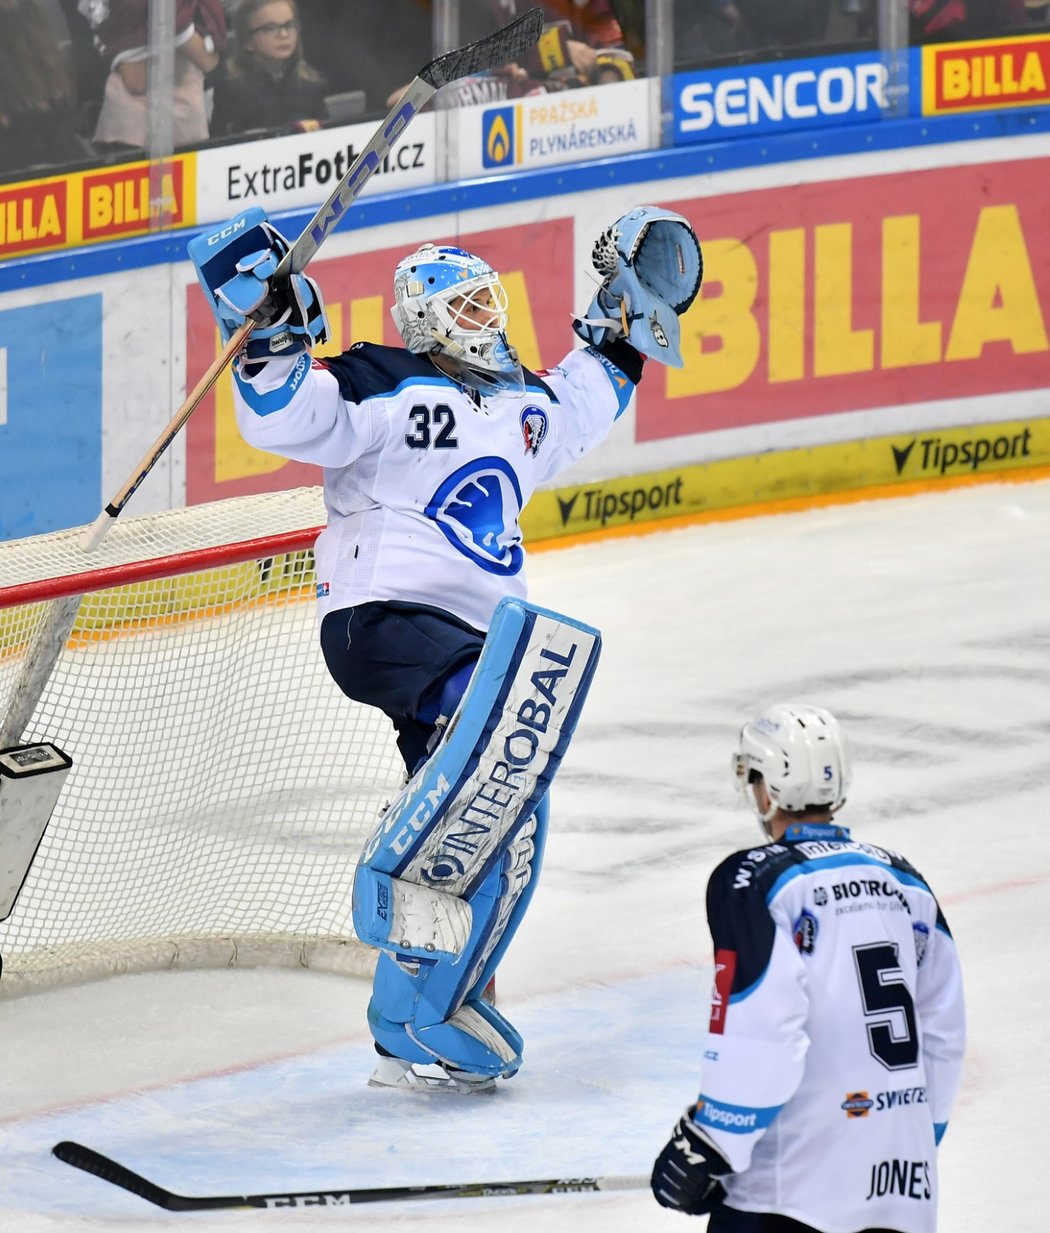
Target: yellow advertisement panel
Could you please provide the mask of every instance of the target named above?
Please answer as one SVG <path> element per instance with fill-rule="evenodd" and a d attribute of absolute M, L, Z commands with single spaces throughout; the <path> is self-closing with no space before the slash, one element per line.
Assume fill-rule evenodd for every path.
<path fill-rule="evenodd" d="M 1001 39 L 934 44 L 922 48 L 923 115 L 935 115 L 1037 105 L 1050 102 L 1050 34 L 1032 35 Z"/>
<path fill-rule="evenodd" d="M 147 160 L 0 187 L 0 259 L 145 235 L 152 231 L 193 226 L 196 222 L 196 154 L 177 155 L 155 166 Z"/>
<path fill-rule="evenodd" d="M 997 478 L 1050 467 L 1050 418 L 897 435 L 768 453 L 694 465 L 537 493 L 521 518 L 526 541 L 533 542 L 633 526 L 663 519 L 704 515 L 735 508 L 880 489 L 904 491 L 963 481 Z"/>

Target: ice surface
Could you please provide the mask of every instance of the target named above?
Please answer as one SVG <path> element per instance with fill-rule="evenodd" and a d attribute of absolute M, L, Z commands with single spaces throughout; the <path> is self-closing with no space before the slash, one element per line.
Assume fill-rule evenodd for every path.
<path fill-rule="evenodd" d="M 214 1194 L 646 1172 L 681 1110 L 695 1095 L 711 970 L 702 891 L 712 865 L 759 834 L 733 793 L 727 763 L 739 722 L 766 701 L 794 699 L 825 703 L 843 720 L 853 746 L 855 786 L 843 818 L 858 836 L 901 849 L 934 884 L 962 952 L 972 1035 L 962 1094 L 941 1152 L 943 1233 L 1044 1233 L 1050 1213 L 1041 1171 L 1050 1064 L 1044 1043 L 1050 976 L 1040 928 L 1050 914 L 1050 843 L 1045 812 L 1050 776 L 1049 482 L 997 485 L 616 539 L 533 557 L 532 599 L 600 626 L 606 643 L 592 694 L 553 795 L 552 828 L 541 886 L 499 976 L 501 1007 L 526 1036 L 526 1066 L 492 1098 L 413 1097 L 366 1088 L 372 1053 L 363 1020 L 367 987 L 349 978 L 277 970 L 147 974 L 0 1003 L 0 1228 L 6 1233 L 152 1233 L 180 1222 L 198 1233 L 286 1228 L 483 1230 L 626 1233 L 705 1227 L 658 1208 L 647 1192 L 410 1203 L 295 1213 L 239 1211 L 173 1216 L 53 1160 L 49 1147 L 64 1137 L 84 1141 L 182 1193 Z"/>

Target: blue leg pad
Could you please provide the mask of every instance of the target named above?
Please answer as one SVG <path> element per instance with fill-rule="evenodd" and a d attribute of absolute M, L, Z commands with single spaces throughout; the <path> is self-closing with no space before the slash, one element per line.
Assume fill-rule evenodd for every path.
<path fill-rule="evenodd" d="M 464 1002 L 447 1021 L 424 1027 L 408 1026 L 409 1035 L 435 1058 L 447 1066 L 472 1073 L 508 1077 L 517 1071 L 522 1062 L 523 1044 L 521 1036 L 505 1018 L 490 1004 L 479 1000 Z"/>
<path fill-rule="evenodd" d="M 379 958 L 369 1016 L 378 1044 L 407 1061 L 438 1060 L 478 1074 L 511 1074 L 521 1062 L 521 1038 L 506 1020 L 480 998 L 516 931 L 535 891 L 547 830 L 547 792 L 575 729 L 600 653 L 601 635 L 589 625 L 507 598 L 497 608 L 481 657 L 470 669 L 469 685 L 439 744 L 380 820 L 362 855 L 354 895 L 354 919 L 360 936 L 394 955 Z M 437 946 L 426 928 L 419 933 L 383 929 L 388 899 L 407 883 L 451 898 L 433 900 Z M 409 896 L 409 919 L 419 921 L 418 903 L 431 904 L 424 896 Z M 456 902 L 469 904 L 470 914 L 456 912 Z"/>

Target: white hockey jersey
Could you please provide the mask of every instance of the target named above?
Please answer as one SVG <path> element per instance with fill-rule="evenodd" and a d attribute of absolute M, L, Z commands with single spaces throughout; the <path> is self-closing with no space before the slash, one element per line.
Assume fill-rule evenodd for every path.
<path fill-rule="evenodd" d="M 733 854 L 714 871 L 708 884 L 707 909 L 715 952 L 715 983 L 695 1120 L 736 1172 L 725 1179 L 728 1205 L 741 1210 L 784 1214 L 827 1233 L 877 1229 L 930 1233 L 936 1228 L 937 1180 L 936 1142 L 946 1125 L 960 1080 L 965 1031 L 962 985 L 955 946 L 933 893 L 915 869 L 899 855 L 852 839 L 845 827 L 802 825 L 791 826 L 782 841 Z"/>
<path fill-rule="evenodd" d="M 373 600 L 394 600 L 436 605 L 484 632 L 500 598 L 527 596 L 520 514 L 535 489 L 599 443 L 628 403 L 636 387 L 617 366 L 591 348 L 571 352 L 560 365 L 538 376 L 527 372 L 525 397 L 475 396 L 440 371 L 426 355 L 361 342 L 336 358 L 311 361 L 309 354 L 270 362 L 252 377 L 235 370 L 235 408 L 240 431 L 249 444 L 284 457 L 323 466 L 328 524 L 316 543 L 319 615 Z"/>

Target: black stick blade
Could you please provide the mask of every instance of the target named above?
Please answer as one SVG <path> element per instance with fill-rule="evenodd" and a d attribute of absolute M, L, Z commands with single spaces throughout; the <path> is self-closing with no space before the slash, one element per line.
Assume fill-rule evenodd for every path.
<path fill-rule="evenodd" d="M 500 66 L 521 57 L 538 42 L 544 23 L 543 9 L 536 7 L 499 30 L 477 41 L 438 57 L 421 70 L 418 76 L 436 89 L 452 81 Z"/>
<path fill-rule="evenodd" d="M 52 1148 L 53 1155 L 63 1162 L 128 1191 L 162 1208 L 173 1211 L 199 1210 L 223 1207 L 241 1207 L 250 1206 L 242 1196 L 223 1196 L 200 1200 L 175 1194 L 159 1186 L 117 1162 L 83 1145 L 70 1141 L 62 1141 Z"/>

